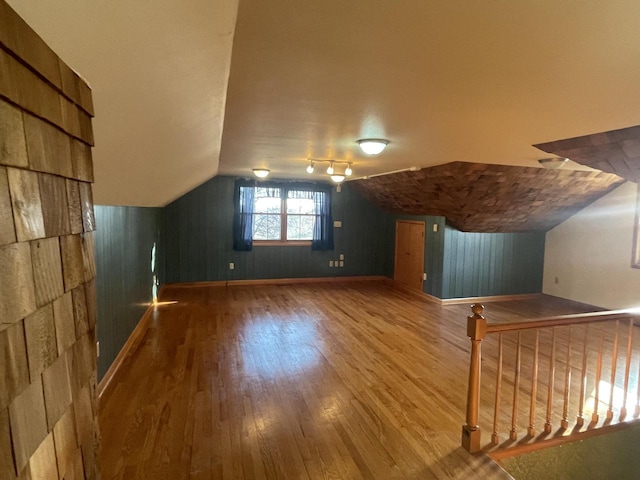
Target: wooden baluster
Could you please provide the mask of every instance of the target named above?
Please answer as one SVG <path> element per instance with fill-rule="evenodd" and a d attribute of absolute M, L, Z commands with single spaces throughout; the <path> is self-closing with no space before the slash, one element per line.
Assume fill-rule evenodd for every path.
<path fill-rule="evenodd" d="M 521 331 L 518 331 L 517 336 L 516 355 L 515 366 L 514 389 L 513 396 L 512 419 L 512 425 L 510 433 L 510 440 L 517 440 L 517 421 L 518 411 L 519 389 L 520 380 L 521 348 Z"/>
<path fill-rule="evenodd" d="M 547 402 L 546 421 L 544 427 L 545 433 L 550 433 L 552 429 L 551 419 L 551 415 L 553 400 L 553 391 L 555 380 L 555 347 L 556 331 L 555 327 L 552 327 L 552 335 L 551 344 L 550 361 L 549 370 L 548 387 Z"/>
<path fill-rule="evenodd" d="M 599 416 L 598 412 L 599 406 L 599 401 L 600 385 L 602 369 L 602 354 L 604 339 L 604 325 L 601 325 L 600 330 L 599 342 L 596 369 L 595 389 L 594 404 L 594 410 L 592 414 L 592 423 L 597 423 L 599 420 Z"/>
<path fill-rule="evenodd" d="M 478 423 L 480 395 L 481 363 L 481 342 L 486 334 L 487 324 L 485 319 L 482 315 L 484 307 L 479 304 L 474 304 L 471 308 L 473 315 L 468 317 L 467 326 L 467 334 L 470 338 L 471 342 L 471 354 L 468 387 L 466 422 L 462 430 L 462 446 L 468 451 L 473 453 L 480 450 L 481 431 Z"/>
<path fill-rule="evenodd" d="M 561 429 L 568 429 L 568 410 L 571 380 L 571 364 L 572 342 L 572 329 L 569 324 L 568 333 L 567 349 L 566 362 L 565 375 L 564 392 L 564 396 L 563 411 L 561 423 Z"/>
<path fill-rule="evenodd" d="M 630 319 L 629 322 L 627 347 L 625 367 L 624 384 L 623 404 L 620 411 L 620 420 L 624 420 L 627 414 L 627 406 L 629 381 L 630 377 L 631 358 L 632 354 L 633 326 L 633 319 Z"/>
<path fill-rule="evenodd" d="M 606 414 L 606 418 L 609 422 L 613 417 L 613 402 L 614 398 L 615 382 L 617 366 L 618 346 L 618 336 L 619 322 L 620 321 L 616 320 L 615 325 L 614 340 L 612 352 L 612 361 L 610 383 L 610 391 L 608 409 Z"/>
<path fill-rule="evenodd" d="M 584 330 L 583 351 L 582 359 L 581 372 L 580 399 L 579 400 L 578 413 L 576 423 L 578 426 L 582 426 L 584 423 L 584 407 L 585 393 L 587 377 L 587 354 L 589 326 L 587 323 Z"/>
<path fill-rule="evenodd" d="M 536 328 L 535 335 L 533 358 L 531 390 L 529 421 L 529 425 L 527 431 L 528 435 L 532 437 L 535 435 L 535 429 L 534 425 L 535 419 L 535 412 L 537 392 L 538 367 L 539 351 L 539 330 Z"/>
<path fill-rule="evenodd" d="M 499 422 L 500 402 L 501 392 L 502 374 L 503 352 L 503 338 L 502 333 L 499 333 L 498 338 L 498 357 L 497 362 L 496 385 L 496 389 L 494 407 L 494 418 L 493 431 L 491 439 L 492 443 L 496 446 L 499 442 L 499 436 L 498 432 Z"/>

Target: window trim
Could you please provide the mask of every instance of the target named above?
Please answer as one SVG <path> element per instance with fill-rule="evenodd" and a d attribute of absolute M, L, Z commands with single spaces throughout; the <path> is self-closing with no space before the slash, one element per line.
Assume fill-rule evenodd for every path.
<path fill-rule="evenodd" d="M 306 240 L 287 240 L 287 218 L 289 215 L 296 216 L 301 216 L 318 217 L 314 214 L 291 214 L 287 213 L 287 209 L 288 191 L 296 191 L 313 192 L 317 190 L 311 190 L 296 188 L 290 188 L 280 186 L 268 187 L 267 188 L 280 188 L 280 214 L 275 214 L 253 213 L 254 219 L 256 215 L 279 215 L 281 220 L 280 223 L 280 240 L 259 240 L 252 237 L 252 242 L 254 246 L 311 246 L 312 244 L 313 238 Z M 253 188 L 259 188 L 258 184 Z"/>
<path fill-rule="evenodd" d="M 291 240 L 287 241 L 277 240 L 253 240 L 253 246 L 263 247 L 280 246 L 311 246 L 313 240 Z"/>

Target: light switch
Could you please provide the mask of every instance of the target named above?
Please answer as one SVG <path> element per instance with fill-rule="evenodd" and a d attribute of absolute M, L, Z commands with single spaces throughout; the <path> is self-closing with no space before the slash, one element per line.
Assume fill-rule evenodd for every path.
<path fill-rule="evenodd" d="M 234 270 L 235 269 L 235 265 L 232 261 L 230 264 L 229 262 L 229 268 L 230 270 Z"/>
<path fill-rule="evenodd" d="M 333 267 L 334 266 L 334 262 L 335 261 L 331 260 L 329 262 L 329 267 Z"/>
<path fill-rule="evenodd" d="M 433 227 L 433 232 L 437 232 L 438 230 L 438 224 L 434 224 Z"/>
<path fill-rule="evenodd" d="M 342 260 L 344 260 L 344 254 L 340 254 L 340 255 L 339 259 Z"/>
<path fill-rule="evenodd" d="M 341 267 L 344 267 L 344 261 L 341 260 L 339 263 L 340 268 Z"/>

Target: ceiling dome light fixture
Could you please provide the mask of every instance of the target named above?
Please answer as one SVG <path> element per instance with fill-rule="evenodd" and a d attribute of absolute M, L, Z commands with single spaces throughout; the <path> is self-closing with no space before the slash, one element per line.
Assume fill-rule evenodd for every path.
<path fill-rule="evenodd" d="M 369 155 L 377 155 L 381 153 L 386 147 L 389 143 L 389 141 L 384 139 L 361 139 L 356 142 L 360 147 L 363 152 Z"/>
<path fill-rule="evenodd" d="M 265 178 L 269 175 L 270 171 L 269 169 L 261 168 L 255 168 L 252 170 L 255 176 L 259 178 Z"/>
<path fill-rule="evenodd" d="M 567 162 L 569 158 L 556 157 L 551 158 L 538 159 L 538 161 L 542 167 L 549 169 L 559 169 L 563 167 Z"/>
<path fill-rule="evenodd" d="M 307 167 L 306 171 L 310 174 L 314 172 L 314 162 L 312 161 L 310 161 L 310 163 Z"/>
<path fill-rule="evenodd" d="M 345 179 L 345 175 L 337 174 L 331 175 L 331 180 L 336 183 L 340 183 L 344 182 Z"/>

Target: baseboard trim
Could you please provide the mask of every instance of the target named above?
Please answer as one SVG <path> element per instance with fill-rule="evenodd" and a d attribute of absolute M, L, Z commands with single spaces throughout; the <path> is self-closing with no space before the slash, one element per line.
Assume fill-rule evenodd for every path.
<path fill-rule="evenodd" d="M 384 281 L 389 280 L 388 277 L 378 275 L 376 276 L 354 276 L 332 277 L 315 277 L 293 278 L 264 279 L 246 280 L 211 281 L 180 283 L 171 283 L 163 285 L 163 287 L 172 288 L 207 287 L 220 287 L 260 285 L 278 285 L 297 284 L 347 282 L 368 281 Z"/>
<path fill-rule="evenodd" d="M 146 333 L 155 309 L 155 304 L 151 303 L 134 329 L 118 354 L 97 386 L 97 390 L 98 400 L 102 397 L 109 387 L 115 375 L 129 356 L 133 355 L 139 346 Z M 165 286 L 163 285 L 158 296 L 159 298 Z"/>
<path fill-rule="evenodd" d="M 443 299 L 442 299 L 421 291 L 408 288 L 405 286 L 398 283 L 391 279 L 387 279 L 389 284 L 395 288 L 409 294 L 412 294 L 422 299 L 442 306 L 462 304 L 484 302 L 508 301 L 515 300 L 526 300 L 539 298 L 542 294 L 541 293 L 523 294 L 485 296 Z"/>
<path fill-rule="evenodd" d="M 525 300 L 534 299 L 538 298 L 543 294 L 539 293 L 534 293 L 530 294 L 524 294 L 502 295 L 488 296 L 445 299 L 441 299 L 442 305 L 450 305 L 480 302 L 493 302 L 502 301 Z"/>

